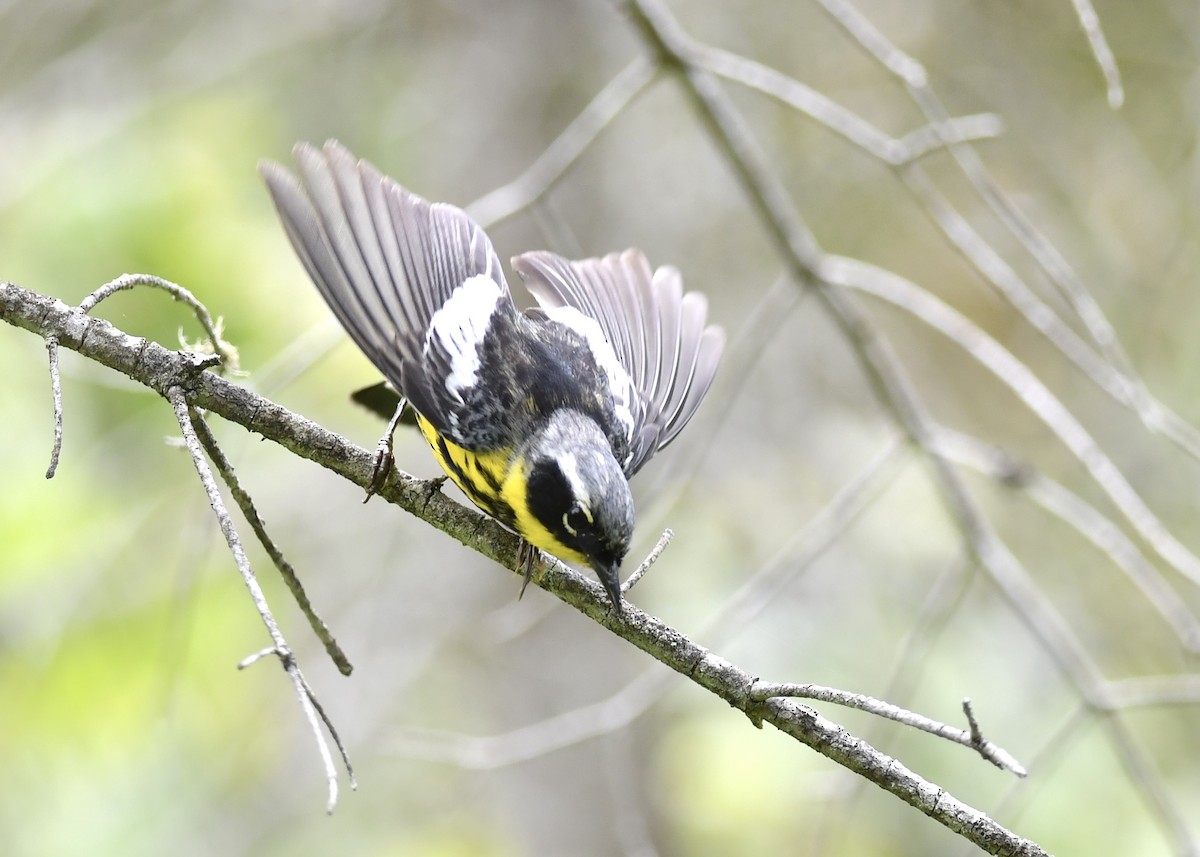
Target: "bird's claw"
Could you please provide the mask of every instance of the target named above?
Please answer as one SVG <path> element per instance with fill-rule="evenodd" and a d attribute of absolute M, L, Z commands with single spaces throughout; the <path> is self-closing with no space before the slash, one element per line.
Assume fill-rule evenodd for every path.
<path fill-rule="evenodd" d="M 522 599 L 525 591 L 531 580 L 534 564 L 537 558 L 538 550 L 526 540 L 522 538 L 517 551 L 517 571 L 523 574 L 523 582 L 518 596 L 518 600 Z"/>
<path fill-rule="evenodd" d="M 392 470 L 394 462 L 392 440 L 392 435 L 389 433 L 380 439 L 374 455 L 371 476 L 366 488 L 366 496 L 363 501 L 365 503 L 383 488 Z"/>

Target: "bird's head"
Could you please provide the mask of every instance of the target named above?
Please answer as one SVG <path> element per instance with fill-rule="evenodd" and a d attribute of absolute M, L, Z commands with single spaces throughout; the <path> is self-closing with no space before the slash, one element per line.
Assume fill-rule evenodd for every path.
<path fill-rule="evenodd" d="M 528 533 L 522 533 L 538 547 L 567 560 L 585 562 L 597 575 L 616 609 L 620 609 L 621 599 L 619 568 L 629 548 L 634 526 L 634 505 L 627 478 L 613 454 L 607 439 L 592 419 L 575 411 L 563 410 L 556 413 L 527 451 L 526 503 L 530 514 L 559 544 L 541 544 Z"/>

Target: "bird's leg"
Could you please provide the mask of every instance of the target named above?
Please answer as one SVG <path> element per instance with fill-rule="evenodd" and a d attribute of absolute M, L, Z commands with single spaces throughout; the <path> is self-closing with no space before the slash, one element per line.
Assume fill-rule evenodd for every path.
<path fill-rule="evenodd" d="M 538 549 L 522 537 L 519 544 L 517 554 L 517 570 L 523 574 L 523 582 L 518 597 L 518 601 L 522 598 L 531 578 L 534 564 L 538 555 Z"/>
<path fill-rule="evenodd" d="M 402 396 L 383 436 L 379 440 L 374 457 L 371 478 L 366 488 L 365 503 L 384 486 L 393 466 L 393 435 L 407 408 L 409 402 Z"/>

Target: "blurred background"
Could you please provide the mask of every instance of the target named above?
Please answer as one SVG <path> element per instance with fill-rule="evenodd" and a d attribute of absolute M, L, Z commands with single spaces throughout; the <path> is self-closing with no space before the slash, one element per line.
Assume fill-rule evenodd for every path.
<path fill-rule="evenodd" d="M 733 81 L 723 84 L 823 249 L 901 274 L 996 339 L 1072 413 L 1146 508 L 1141 534 L 1057 435 L 1027 404 L 1046 400 L 1027 384 L 1022 399 L 956 344 L 895 303 L 856 294 L 938 424 L 956 431 L 956 473 L 1028 577 L 1014 590 L 975 562 L 929 464 L 874 395 L 854 351 L 817 299 L 802 297 L 728 158 L 674 76 L 654 74 L 630 12 L 606 2 L 373 2 L 8 0 L 0 3 L 0 277 L 73 303 L 122 272 L 147 272 L 181 283 L 223 319 L 251 388 L 369 448 L 383 427 L 346 397 L 378 377 L 337 328 L 291 253 L 254 169 L 260 157 L 287 160 L 294 141 L 336 138 L 424 196 L 466 206 L 488 224 L 501 259 L 540 246 L 578 257 L 639 245 L 656 264 L 676 264 L 732 336 L 723 375 L 697 421 L 637 481 L 640 556 L 669 525 L 676 538 L 632 600 L 751 673 L 771 680 L 817 682 L 880 696 L 958 725 L 968 695 L 987 734 L 1031 768 L 1022 783 L 960 747 L 833 707 L 821 710 L 934 782 L 1057 854 L 1189 854 L 1200 843 L 1200 713 L 1194 632 L 1198 587 L 1162 556 L 1166 536 L 1198 551 L 1196 449 L 1199 292 L 1197 6 L 1183 0 L 1096 4 L 1124 89 L 1118 109 L 1072 3 L 857 0 L 855 10 L 922 66 L 950 116 L 974 115 L 972 148 L 1003 201 L 1027 217 L 1105 314 L 1147 391 L 1184 422 L 1144 420 L 1079 368 L 1112 380 L 1121 359 L 1095 345 L 1080 315 L 944 148 L 895 166 L 809 116 Z M 517 578 L 333 475 L 214 418 L 214 428 L 271 530 L 356 667 L 348 679 L 333 669 L 257 544 L 249 552 L 276 614 L 355 762 L 359 785 L 328 818 L 319 761 L 284 674 L 271 662 L 238 673 L 236 663 L 269 642 L 222 541 L 166 404 L 112 372 L 64 354 L 65 443 L 58 476 L 44 481 L 53 432 L 44 343 L 23 331 L 0 326 L 0 848 L 6 855 L 244 855 L 972 854 L 970 846 L 906 805 L 711 697 L 536 589 L 517 602 Z M 668 6 L 689 34 L 801 82 L 896 140 L 929 125 L 911 92 L 848 33 L 835 2 L 685 0 Z M 599 95 L 612 122 L 539 200 L 488 194 L 520 177 Z M 124 330 L 173 346 L 202 335 L 183 307 L 154 291 L 117 294 L 96 311 Z M 970 251 L 1053 313 L 1056 343 L 1076 343 L 1073 363 L 969 262 Z M 397 439 L 397 465 L 421 477 L 437 473 L 415 434 Z M 975 230 L 960 251 L 936 219 Z"/>

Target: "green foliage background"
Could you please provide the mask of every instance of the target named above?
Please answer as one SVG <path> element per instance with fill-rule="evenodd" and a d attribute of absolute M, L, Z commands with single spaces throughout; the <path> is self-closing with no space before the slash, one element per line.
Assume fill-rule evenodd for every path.
<path fill-rule="evenodd" d="M 233 665 L 267 641 L 221 541 L 164 402 L 101 368 L 64 354 L 65 446 L 58 476 L 43 481 L 53 431 L 43 343 L 21 331 L 0 328 L 0 848 L 6 855 L 106 855 L 941 854 L 963 849 L 951 834 L 874 788 L 852 797 L 853 779 L 820 757 L 748 722 L 534 589 L 518 604 L 516 580 L 446 538 L 233 426 L 216 427 L 259 509 L 357 667 L 346 680 L 325 660 L 261 552 L 251 554 L 274 608 L 356 762 L 361 787 L 326 818 L 319 765 L 285 677 L 268 662 L 239 674 Z M 0 277 L 72 302 L 127 270 L 180 282 L 221 316 L 252 388 L 370 447 L 381 428 L 345 398 L 375 374 L 339 333 L 288 248 L 253 168 L 260 157 L 287 159 L 292 142 L 336 137 L 423 195 L 464 205 L 519 175 L 642 46 L 624 13 L 603 2 L 283 2 L 279 0 L 43 3 L 15 0 L 0 8 Z M 722 605 L 879 452 L 896 430 L 872 397 L 847 346 L 812 299 L 773 304 L 781 329 L 764 342 L 742 332 L 783 268 L 760 222 L 677 83 L 661 79 L 613 124 L 539 207 L 491 230 L 501 258 L 538 246 L 589 256 L 636 244 L 707 293 L 739 356 L 760 355 L 640 482 L 642 554 L 669 524 L 677 539 L 634 600 L 753 673 L 881 694 L 937 580 L 962 566 L 962 542 L 918 454 L 833 547 L 804 568 L 749 622 L 706 636 Z M 861 0 L 857 9 L 927 69 L 953 113 L 997 113 L 1006 132 L 977 146 L 1001 186 L 1057 245 L 1104 308 L 1152 392 L 1195 423 L 1197 348 L 1197 8 L 1184 0 L 1097 4 L 1126 85 L 1126 106 L 1114 112 L 1070 3 Z M 1057 755 L 1040 753 L 1080 698 L 981 572 L 965 569 L 963 593 L 909 680 L 911 708 L 954 722 L 960 697 L 971 695 L 989 736 L 1033 764 L 1033 777 L 1003 804 L 1012 780 L 959 748 L 834 710 L 838 722 L 875 738 L 911 768 L 1058 854 L 1171 854 L 1200 839 L 1200 720 L 1193 706 L 1156 707 L 1121 716 L 1152 777 L 1138 781 L 1099 717 L 1082 717 Z M 802 115 L 730 86 L 823 247 L 895 270 L 959 308 L 1018 355 L 1065 400 L 1172 531 L 1195 549 L 1197 464 L 1088 384 L 964 263 L 885 166 Z M 972 476 L 968 484 L 1107 678 L 1192 674 L 1196 663 L 1108 558 L 1003 485 Z M 900 85 L 852 43 L 816 3 L 687 1 L 671 5 L 691 34 L 791 74 L 897 137 L 924 124 Z M 1012 395 L 946 341 L 893 308 L 870 306 L 938 420 L 1014 450 L 1116 517 L 1081 469 Z M 154 292 L 115 296 L 98 311 L 122 329 L 169 344 L 200 335 L 182 307 Z M 1032 262 L 989 216 L 944 152 L 925 159 L 930 176 L 1003 256 L 1062 311 Z M 503 757 L 564 728 L 560 715 L 612 699 L 595 737 L 506 764 Z M 435 475 L 419 437 L 399 439 L 397 463 L 419 476 Z M 1182 598 L 1200 610 L 1196 587 L 1165 571 Z"/>

